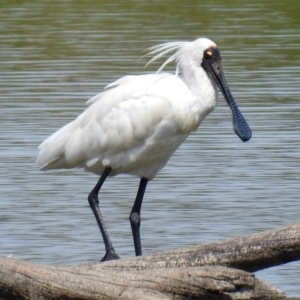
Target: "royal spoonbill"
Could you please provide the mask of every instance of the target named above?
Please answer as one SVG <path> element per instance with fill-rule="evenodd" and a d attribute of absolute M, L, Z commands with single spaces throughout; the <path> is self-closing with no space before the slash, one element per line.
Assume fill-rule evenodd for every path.
<path fill-rule="evenodd" d="M 89 106 L 74 120 L 57 131 L 45 140 L 39 147 L 39 154 L 37 163 L 41 170 L 81 167 L 88 171 L 98 174 L 100 178 L 88 197 L 89 204 L 95 216 L 104 241 L 106 253 L 101 261 L 105 261 L 119 258 L 112 245 L 99 208 L 98 194 L 102 185 L 108 176 L 113 176 L 123 173 L 133 175 L 141 178 L 135 201 L 129 217 L 131 225 L 136 256 L 142 255 L 140 235 L 140 212 L 143 198 L 148 181 L 154 178 L 165 165 L 174 152 L 190 133 L 198 128 L 202 121 L 216 106 L 218 95 L 217 87 L 220 89 L 231 111 L 233 128 L 242 141 L 248 141 L 252 136 L 251 130 L 239 109 L 226 82 L 222 69 L 220 52 L 214 42 L 206 38 L 200 38 L 190 42 L 171 42 L 151 47 L 149 54 L 154 56 L 149 62 L 155 61 L 168 54 L 172 54 L 163 64 L 157 73 L 144 75 L 126 76 L 108 85 L 105 90 L 88 101 Z M 162 72 L 163 68 L 172 61 L 176 62 L 176 74 Z"/>

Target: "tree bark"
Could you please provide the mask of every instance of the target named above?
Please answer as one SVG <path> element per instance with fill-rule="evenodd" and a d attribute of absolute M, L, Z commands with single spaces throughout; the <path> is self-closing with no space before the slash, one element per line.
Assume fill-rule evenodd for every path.
<path fill-rule="evenodd" d="M 232 239 L 163 252 L 145 256 L 94 264 L 86 264 L 75 266 L 50 266 L 38 265 L 3 257 L 0 257 L 0 298 L 11 299 L 128 299 L 227 299 L 276 299 L 283 298 L 284 294 L 270 285 L 256 278 L 251 272 L 297 260 L 300 258 L 300 222 L 281 228 Z"/>
<path fill-rule="evenodd" d="M 191 267 L 212 265 L 220 265 L 243 270 L 250 272 L 255 272 L 264 269 L 298 260 L 300 259 L 300 222 L 295 223 L 287 226 L 272 230 L 265 231 L 241 237 L 218 241 L 211 243 L 177 249 L 145 256 L 131 258 L 124 260 L 108 262 L 101 267 L 116 268 L 150 269 L 157 268 Z"/>

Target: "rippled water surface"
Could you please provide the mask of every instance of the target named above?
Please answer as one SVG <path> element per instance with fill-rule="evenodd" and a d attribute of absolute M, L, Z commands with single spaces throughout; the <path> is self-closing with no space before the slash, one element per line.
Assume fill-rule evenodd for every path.
<path fill-rule="evenodd" d="M 222 97 L 217 108 L 177 151 L 167 165 L 148 186 L 142 209 L 142 241 L 145 254 L 195 244 L 248 234 L 289 224 L 300 219 L 299 183 L 300 177 L 299 165 L 300 101 L 299 81 L 300 73 L 300 7 L 298 1 L 254 1 L 241 5 L 241 1 L 189 1 L 188 5 L 181 1 L 71 1 L 2 1 L 0 16 L 0 106 L 1 126 L 0 163 L 0 254 L 34 262 L 54 264 L 72 264 L 98 261 L 104 254 L 103 244 L 87 200 L 87 195 L 97 181 L 97 176 L 78 169 L 41 172 L 36 166 L 37 146 L 50 134 L 77 116 L 85 107 L 85 102 L 109 83 L 126 74 L 139 74 L 155 71 L 159 65 L 144 67 L 148 59 L 141 50 L 162 42 L 177 40 L 191 40 L 201 36 L 207 36 L 216 42 L 221 50 L 226 78 L 238 103 L 253 131 L 253 137 L 249 143 L 242 143 L 232 130 L 229 111 Z M 119 176 L 106 181 L 102 191 L 101 208 L 117 252 L 123 257 L 132 256 L 134 252 L 128 217 L 138 185 L 138 178 Z M 260 272 L 256 275 L 274 284 L 291 296 L 300 296 L 299 263 L 295 262 Z"/>

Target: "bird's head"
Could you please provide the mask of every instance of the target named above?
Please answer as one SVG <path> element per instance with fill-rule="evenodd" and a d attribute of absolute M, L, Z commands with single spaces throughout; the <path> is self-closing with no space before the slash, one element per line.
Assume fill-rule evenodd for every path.
<path fill-rule="evenodd" d="M 251 130 L 239 109 L 226 82 L 221 63 L 221 57 L 220 52 L 216 44 L 212 41 L 206 38 L 199 38 L 192 42 L 171 42 L 155 46 L 149 49 L 152 51 L 148 54 L 156 54 L 150 61 L 149 63 L 157 60 L 170 52 L 177 51 L 167 59 L 157 72 L 159 72 L 169 63 L 173 61 L 177 62 L 176 75 L 181 71 L 189 73 L 194 68 L 202 68 L 206 72 L 208 76 L 218 87 L 222 93 L 232 113 L 232 121 L 235 132 L 243 142 L 250 140 L 252 134 Z"/>

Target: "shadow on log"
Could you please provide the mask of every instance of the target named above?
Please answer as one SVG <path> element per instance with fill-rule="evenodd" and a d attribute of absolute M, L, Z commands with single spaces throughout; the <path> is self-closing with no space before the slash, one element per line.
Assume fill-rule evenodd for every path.
<path fill-rule="evenodd" d="M 4 257 L 0 257 L 0 298 L 7 299 L 129 299 L 135 300 L 148 299 L 253 299 L 277 299 L 284 298 L 284 293 L 269 284 L 257 279 L 253 274 L 249 273 L 300 259 L 300 222 L 288 226 L 273 230 L 253 234 L 248 236 L 163 252 L 145 256 L 94 264 L 85 264 L 74 266 L 48 266 L 33 264 Z"/>

